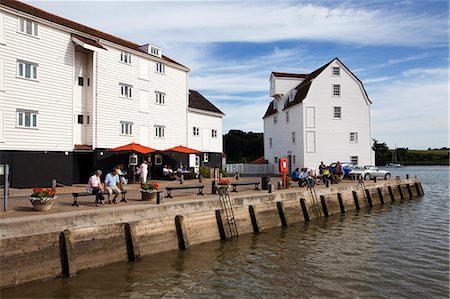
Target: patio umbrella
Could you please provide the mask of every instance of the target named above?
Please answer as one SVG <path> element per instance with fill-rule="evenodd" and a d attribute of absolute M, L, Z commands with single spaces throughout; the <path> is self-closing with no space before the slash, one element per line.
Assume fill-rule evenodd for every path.
<path fill-rule="evenodd" d="M 156 151 L 155 149 L 141 145 L 137 143 L 132 142 L 132 143 L 125 145 L 121 146 L 111 149 L 113 151 L 132 151 L 137 152 L 143 154 L 148 154 Z"/>
<path fill-rule="evenodd" d="M 189 154 L 200 153 L 201 151 L 187 147 L 179 145 L 162 151 L 162 152 L 166 152 L 171 151 L 176 152 Z"/>

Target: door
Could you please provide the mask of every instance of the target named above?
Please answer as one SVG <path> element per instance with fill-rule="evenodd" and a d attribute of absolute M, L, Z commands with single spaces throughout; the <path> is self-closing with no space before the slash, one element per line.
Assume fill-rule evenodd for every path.
<path fill-rule="evenodd" d="M 148 146 L 149 144 L 149 127 L 147 126 L 139 126 L 139 143 L 144 146 Z"/>

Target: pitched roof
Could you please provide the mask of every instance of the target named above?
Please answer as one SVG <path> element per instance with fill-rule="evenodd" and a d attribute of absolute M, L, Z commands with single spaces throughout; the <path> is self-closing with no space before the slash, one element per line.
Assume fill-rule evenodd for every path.
<path fill-rule="evenodd" d="M 197 91 L 193 90 L 189 90 L 189 107 L 192 108 L 209 111 L 211 112 L 218 113 L 224 115 L 224 113 L 204 97 Z"/>
<path fill-rule="evenodd" d="M 0 4 L 25 13 L 35 16 L 60 25 L 82 32 L 96 38 L 103 39 L 122 46 L 150 55 L 146 52 L 144 50 L 140 49 L 140 45 L 134 43 L 84 25 L 75 22 L 56 15 L 50 13 L 19 1 L 13 0 L 1 0 Z M 162 59 L 169 62 L 173 63 L 186 68 L 185 66 L 163 55 L 162 54 Z"/>
<path fill-rule="evenodd" d="M 283 77 L 300 78 L 305 78 L 309 75 L 307 74 L 298 74 L 292 73 L 276 72 L 272 72 L 272 75 L 276 77 Z"/>
<path fill-rule="evenodd" d="M 314 78 L 315 78 L 327 68 L 333 61 L 337 60 L 361 85 L 363 91 L 370 104 L 371 102 L 361 80 L 354 75 L 337 57 L 327 63 L 306 76 L 306 77 L 298 86 L 294 88 L 296 90 L 296 94 L 294 100 L 286 102 L 282 110 L 286 109 L 302 102 L 306 97 L 309 91 L 309 89 Z M 274 109 L 271 101 L 266 113 L 263 117 L 264 118 L 271 115 L 276 113 L 278 109 Z"/>

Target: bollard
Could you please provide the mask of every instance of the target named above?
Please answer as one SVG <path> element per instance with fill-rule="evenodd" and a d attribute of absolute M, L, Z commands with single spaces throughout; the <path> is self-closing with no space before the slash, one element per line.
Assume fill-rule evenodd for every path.
<path fill-rule="evenodd" d="M 277 185 L 278 184 L 277 188 L 278 186 L 278 190 L 284 189 L 283 188 L 282 184 L 283 185 L 282 181 L 278 181 Z"/>
<path fill-rule="evenodd" d="M 326 179 L 325 182 L 326 182 L 325 185 L 326 183 L 326 188 L 329 188 L 330 182 L 330 180 Z"/>
<path fill-rule="evenodd" d="M 268 189 L 268 185 L 270 181 L 270 177 L 264 176 L 262 177 L 261 178 L 261 182 L 262 190 L 266 190 Z"/>
<path fill-rule="evenodd" d="M 200 172 L 198 175 L 199 183 L 202 183 L 202 175 Z"/>
<path fill-rule="evenodd" d="M 377 181 L 377 177 L 374 177 L 373 180 L 375 184 Z"/>
<path fill-rule="evenodd" d="M 160 193 L 162 192 L 158 191 L 157 190 L 156 199 L 156 203 L 159 204 L 161 203 L 161 198 Z"/>
<path fill-rule="evenodd" d="M 273 183 L 272 185 L 269 181 L 268 188 L 268 193 L 272 193 L 273 191 Z"/>
<path fill-rule="evenodd" d="M 216 181 L 213 180 L 211 186 L 211 194 L 216 194 Z"/>
<path fill-rule="evenodd" d="M 406 179 L 409 179 L 409 174 L 406 174 Z"/>

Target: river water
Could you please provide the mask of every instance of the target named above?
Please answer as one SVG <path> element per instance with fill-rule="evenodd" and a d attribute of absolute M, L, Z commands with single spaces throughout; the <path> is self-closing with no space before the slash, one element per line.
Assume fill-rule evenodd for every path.
<path fill-rule="evenodd" d="M 220 298 L 224 297 L 245 298 L 321 297 L 328 298 L 449 298 L 449 166 L 430 167 L 407 167 L 391 170 L 393 176 L 419 175 L 426 195 L 419 199 L 352 212 L 326 219 L 293 225 L 285 229 L 274 229 L 255 235 L 244 235 L 233 241 L 223 242 L 212 242 L 191 247 L 185 251 L 173 251 L 146 257 L 136 263 L 120 263 L 79 273 L 77 277 L 35 282 L 1 291 L 2 298 L 151 298 L 157 297 Z"/>

